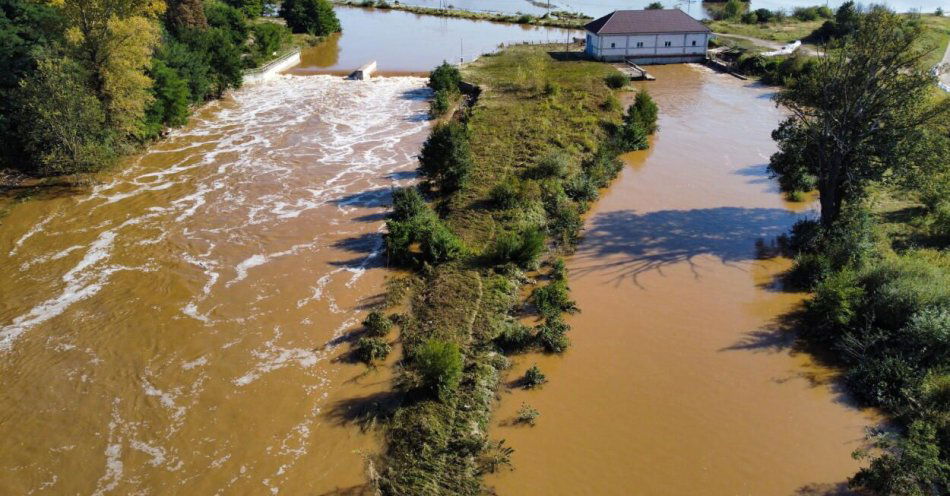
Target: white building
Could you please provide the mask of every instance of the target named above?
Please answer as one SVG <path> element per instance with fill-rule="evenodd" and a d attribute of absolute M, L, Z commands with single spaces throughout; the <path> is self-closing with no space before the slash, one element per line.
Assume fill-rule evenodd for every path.
<path fill-rule="evenodd" d="M 657 9 L 653 10 L 627 10 L 615 11 L 586 25 L 586 52 L 592 58 L 605 61 L 619 61 L 627 59 L 636 64 L 655 64 L 693 62 L 699 62 L 705 59 L 711 33 L 710 29 L 683 11 L 676 9 Z"/>

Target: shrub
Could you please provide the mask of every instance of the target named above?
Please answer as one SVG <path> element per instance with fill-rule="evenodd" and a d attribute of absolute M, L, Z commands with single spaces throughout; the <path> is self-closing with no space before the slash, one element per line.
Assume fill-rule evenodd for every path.
<path fill-rule="evenodd" d="M 543 385 L 547 380 L 545 375 L 536 364 L 527 370 L 522 380 L 523 386 L 527 389 L 532 389 Z"/>
<path fill-rule="evenodd" d="M 416 349 L 412 356 L 412 367 L 418 373 L 424 388 L 443 400 L 447 399 L 457 388 L 461 379 L 463 363 L 462 355 L 457 344 L 433 339 L 425 342 Z"/>
<path fill-rule="evenodd" d="M 491 251 L 491 258 L 493 262 L 499 265 L 511 262 L 526 268 L 534 264 L 544 247 L 544 233 L 538 227 L 532 227 L 516 232 L 509 232 L 503 233 L 497 237 Z"/>
<path fill-rule="evenodd" d="M 547 318 L 543 324 L 537 327 L 537 334 L 536 338 L 538 343 L 545 352 L 552 353 L 561 353 L 567 350 L 569 346 L 569 340 L 566 335 L 570 328 L 567 323 L 558 316 L 556 317 Z"/>
<path fill-rule="evenodd" d="M 548 223 L 547 227 L 552 236 L 555 241 L 563 245 L 571 246 L 577 242 L 580 230 L 583 224 L 580 213 L 574 203 L 568 200 L 566 196 L 562 195 L 551 202 L 546 202 L 546 210 L 548 214 Z"/>
<path fill-rule="evenodd" d="M 823 246 L 823 240 L 821 224 L 818 220 L 810 219 L 800 219 L 793 224 L 785 248 L 793 255 L 805 253 L 813 254 L 818 252 Z"/>
<path fill-rule="evenodd" d="M 363 337 L 358 340 L 356 344 L 353 352 L 357 359 L 367 364 L 371 364 L 375 362 L 385 360 L 391 351 L 390 345 L 383 339 L 379 337 Z"/>
<path fill-rule="evenodd" d="M 527 14 L 521 14 L 517 19 L 517 23 L 524 24 L 530 24 L 534 19 L 533 17 Z"/>
<path fill-rule="evenodd" d="M 764 8 L 759 8 L 754 11 L 756 18 L 757 22 L 761 23 L 765 23 L 769 22 L 773 20 L 774 16 L 773 12 L 768 9 Z"/>
<path fill-rule="evenodd" d="M 552 263 L 551 278 L 556 281 L 566 281 L 567 273 L 567 268 L 563 258 L 556 258 Z"/>
<path fill-rule="evenodd" d="M 437 264 L 459 259 L 467 252 L 464 244 L 459 238 L 440 222 L 435 222 L 428 230 L 424 232 L 421 241 L 421 249 L 424 259 L 430 263 Z"/>
<path fill-rule="evenodd" d="M 612 73 L 605 78 L 605 84 L 610 88 L 615 89 L 619 89 L 624 87 L 628 83 L 629 79 L 625 74 L 618 72 Z"/>
<path fill-rule="evenodd" d="M 758 16 L 757 16 L 756 12 L 747 12 L 741 16 L 741 22 L 745 24 L 755 24 L 759 22 Z"/>
<path fill-rule="evenodd" d="M 598 188 L 593 178 L 585 172 L 581 172 L 572 176 L 564 186 L 565 194 L 570 198 L 581 203 L 591 202 L 597 199 L 599 195 Z"/>
<path fill-rule="evenodd" d="M 846 269 L 832 274 L 827 277 L 817 285 L 813 298 L 807 301 L 805 306 L 808 326 L 804 332 L 819 341 L 830 343 L 836 341 L 852 322 L 855 318 L 865 293 L 863 288 L 858 284 L 857 275 L 851 270 Z"/>
<path fill-rule="evenodd" d="M 577 310 L 576 304 L 569 298 L 569 289 L 563 280 L 556 280 L 546 285 L 534 288 L 529 298 L 529 302 L 535 306 L 539 314 L 547 318 L 560 316 L 562 312 L 575 313 Z"/>
<path fill-rule="evenodd" d="M 363 322 L 367 335 L 374 337 L 383 337 L 392 329 L 393 322 L 381 312 L 377 310 L 372 310 Z"/>
<path fill-rule="evenodd" d="M 536 424 L 536 420 L 540 415 L 539 411 L 524 403 L 523 403 L 518 411 L 514 422 L 520 424 L 525 424 L 533 426 Z"/>
<path fill-rule="evenodd" d="M 649 135 L 657 131 L 658 107 L 645 89 L 638 92 L 636 96 L 633 104 L 628 110 L 625 121 L 637 121 Z"/>
<path fill-rule="evenodd" d="M 784 281 L 787 287 L 791 289 L 804 290 L 811 290 L 831 272 L 831 265 L 827 257 L 823 255 L 814 253 L 802 253 L 795 257 L 793 266 L 785 276 Z"/>
<path fill-rule="evenodd" d="M 489 192 L 489 200 L 495 207 L 503 209 L 508 209 L 516 207 L 519 203 L 520 197 L 520 181 L 515 177 L 507 177 L 495 185 Z"/>
<path fill-rule="evenodd" d="M 443 90 L 454 92 L 458 92 L 461 80 L 461 76 L 458 68 L 446 62 L 444 62 L 431 72 L 429 77 L 428 86 L 437 92 Z"/>
<path fill-rule="evenodd" d="M 594 185 L 598 188 L 603 188 L 607 186 L 611 180 L 615 178 L 624 167 L 624 163 L 612 153 L 611 147 L 607 146 L 598 150 L 593 157 L 582 164 L 582 168 Z"/>
<path fill-rule="evenodd" d="M 278 14 L 284 18 L 289 28 L 295 33 L 305 33 L 317 36 L 323 36 L 342 31 L 332 5 L 328 0 L 283 0 Z"/>
<path fill-rule="evenodd" d="M 564 152 L 557 151 L 544 155 L 536 165 L 529 170 L 529 175 L 536 179 L 557 178 L 561 178 L 566 176 L 568 172 L 570 163 L 570 157 Z"/>
<path fill-rule="evenodd" d="M 454 94 L 445 89 L 441 89 L 436 91 L 433 98 L 430 102 L 430 108 L 429 112 L 430 118 L 437 118 L 443 116 L 448 111 L 451 106 Z"/>
<path fill-rule="evenodd" d="M 392 208 L 389 218 L 401 221 L 408 220 L 417 216 L 428 210 L 428 206 L 416 187 L 407 187 L 405 188 L 397 188 L 392 190 L 392 197 L 393 201 Z"/>
<path fill-rule="evenodd" d="M 623 124 L 614 138 L 614 146 L 622 153 L 638 150 L 645 150 L 649 145 L 647 138 L 647 131 L 639 121 L 634 118 Z"/>
<path fill-rule="evenodd" d="M 941 447 L 937 429 L 932 425 L 924 421 L 916 421 L 910 424 L 906 438 L 902 439 L 888 433 L 877 436 L 873 445 L 877 452 L 883 452 L 881 456 L 871 462 L 870 466 L 862 469 L 849 483 L 850 487 L 871 490 L 874 494 L 900 496 L 920 496 L 942 494 L 947 494 L 948 486 L 947 475 L 950 469 L 945 457 L 941 458 Z M 861 457 L 867 456 L 861 452 Z"/>
<path fill-rule="evenodd" d="M 660 2 L 652 2 L 646 6 L 645 9 L 648 10 L 660 10 L 664 8 L 663 4 Z"/>
<path fill-rule="evenodd" d="M 507 321 L 500 325 L 501 329 L 494 341 L 502 350 L 509 353 L 516 352 L 521 352 L 526 350 L 534 345 L 535 338 L 529 327 L 517 322 L 511 321 Z"/>

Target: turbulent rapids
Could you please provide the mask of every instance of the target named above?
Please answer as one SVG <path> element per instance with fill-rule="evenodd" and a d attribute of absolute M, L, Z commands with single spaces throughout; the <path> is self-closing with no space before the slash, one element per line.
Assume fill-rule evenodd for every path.
<path fill-rule="evenodd" d="M 330 76 L 283 77 L 269 84 L 246 88 L 197 114 L 191 124 L 81 193 L 47 195 L 12 207 L 0 231 L 0 467 L 0 494 L 25 494 L 35 490 L 87 494 L 147 492 L 193 494 L 321 491 L 361 482 L 362 463 L 354 448 L 370 444 L 332 414 L 341 399 L 386 387 L 385 381 L 354 366 L 337 364 L 339 337 L 358 325 L 362 309 L 381 288 L 380 230 L 391 187 L 412 180 L 415 156 L 427 132 L 425 80 L 417 78 L 383 78 L 354 83 Z"/>

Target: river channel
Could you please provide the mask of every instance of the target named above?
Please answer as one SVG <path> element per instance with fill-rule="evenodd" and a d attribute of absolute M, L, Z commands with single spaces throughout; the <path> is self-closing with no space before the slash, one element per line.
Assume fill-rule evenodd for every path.
<path fill-rule="evenodd" d="M 382 222 L 391 187 L 414 182 L 415 156 L 428 132 L 426 80 L 409 76 L 358 82 L 320 73 L 347 71 L 373 58 L 389 73 L 418 73 L 459 55 L 466 60 L 510 41 L 559 41 L 570 32 L 356 9 L 339 9 L 344 35 L 306 52 L 294 74 L 242 89 L 200 110 L 186 127 L 88 183 L 50 188 L 25 201 L 0 197 L 0 446 L 0 494 L 323 494 L 355 488 L 365 481 L 364 454 L 378 453 L 377 439 L 354 426 L 348 401 L 391 387 L 386 366 L 372 371 L 345 360 L 347 338 L 379 296 L 386 272 L 380 253 Z M 651 86 L 662 110 L 660 135 L 651 151 L 628 156 L 629 168 L 590 214 L 585 242 L 570 263 L 575 297 L 584 312 L 572 319 L 574 347 L 565 357 L 535 357 L 552 380 L 541 392 L 506 394 L 497 417 L 504 419 L 525 399 L 543 412 L 536 429 L 496 428 L 516 449 L 516 471 L 489 480 L 505 494 L 628 494 L 630 486 L 645 494 L 783 494 L 810 483 L 839 482 L 857 466 L 848 456 L 870 420 L 823 380 L 828 373 L 768 333 L 769 323 L 802 298 L 772 290 L 772 279 L 788 262 L 753 258 L 754 239 L 777 235 L 795 219 L 763 172 L 773 146 L 767 135 L 780 118 L 764 90 L 688 66 L 657 68 L 658 81 Z"/>

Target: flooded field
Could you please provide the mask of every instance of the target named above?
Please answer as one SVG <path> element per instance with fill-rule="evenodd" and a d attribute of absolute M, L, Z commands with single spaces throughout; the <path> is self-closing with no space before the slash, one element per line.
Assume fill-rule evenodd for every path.
<path fill-rule="evenodd" d="M 201 111 L 190 124 L 112 173 L 101 174 L 100 184 L 67 192 L 52 192 L 13 206 L 0 223 L 0 494 L 317 494 L 364 483 L 364 464 L 359 451 L 376 452 L 376 440 L 348 423 L 347 399 L 390 387 L 385 370 L 367 373 L 365 366 L 341 362 L 348 348 L 340 339 L 356 328 L 383 285 L 380 230 L 391 186 L 412 181 L 416 154 L 428 131 L 425 79 L 385 78 L 356 83 L 329 76 L 287 77 L 247 88 Z"/>
<path fill-rule="evenodd" d="M 492 437 L 505 439 L 514 450 L 514 470 L 488 478 L 501 495 L 549 494 L 758 495 L 826 494 L 860 467 L 849 454 L 862 445 L 865 427 L 877 421 L 873 412 L 857 410 L 834 382 L 831 372 L 791 349 L 792 337 L 781 329 L 781 316 L 796 306 L 804 295 L 780 292 L 775 277 L 789 266 L 788 260 L 757 257 L 756 240 L 770 241 L 788 229 L 806 205 L 785 203 L 764 169 L 775 147 L 769 136 L 782 117 L 770 99 L 770 90 L 692 65 L 654 67 L 657 80 L 647 85 L 660 107 L 659 133 L 650 150 L 626 155 L 627 168 L 590 212 L 578 253 L 568 261 L 572 294 L 582 312 L 570 318 L 572 347 L 564 356 L 533 355 L 518 358 L 508 379 L 515 379 L 536 362 L 550 381 L 538 391 L 512 390 L 503 394 Z M 541 411 L 536 427 L 514 427 L 510 422 L 523 402 Z"/>
<path fill-rule="evenodd" d="M 468 62 L 481 54 L 493 52 L 503 43 L 534 42 L 566 42 L 573 36 L 583 36 L 580 32 L 572 30 L 419 15 L 395 10 L 337 7 L 336 11 L 344 28 L 343 33 L 329 38 L 328 42 L 302 52 L 300 65 L 291 71 L 296 74 L 331 73 L 346 74 L 371 61 L 377 61 L 380 72 L 394 74 L 427 72 L 445 60 L 456 64 L 461 58 Z"/>

